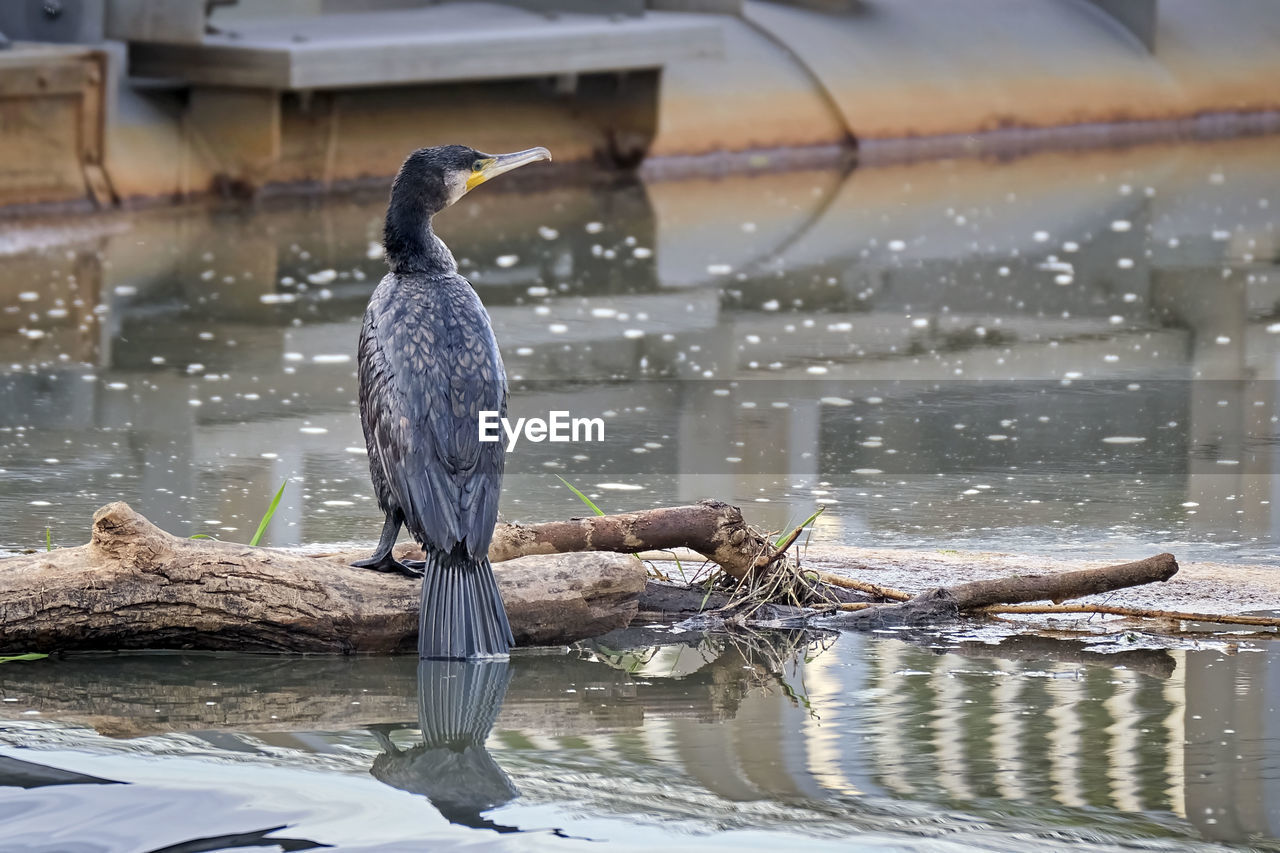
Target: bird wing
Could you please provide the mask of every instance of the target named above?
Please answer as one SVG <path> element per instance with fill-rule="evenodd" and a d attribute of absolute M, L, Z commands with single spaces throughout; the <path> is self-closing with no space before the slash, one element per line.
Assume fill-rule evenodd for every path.
<path fill-rule="evenodd" d="M 391 275 L 390 287 L 380 286 L 369 306 L 360 342 L 360 381 L 366 438 L 376 452 L 391 499 L 403 512 L 407 526 L 417 539 L 448 551 L 461 540 L 475 559 L 487 553 L 496 518 L 505 458 L 502 442 L 479 442 L 478 412 L 488 410 L 506 414 L 507 389 L 502 363 L 486 312 L 469 284 L 460 277 L 420 281 L 412 277 Z"/>

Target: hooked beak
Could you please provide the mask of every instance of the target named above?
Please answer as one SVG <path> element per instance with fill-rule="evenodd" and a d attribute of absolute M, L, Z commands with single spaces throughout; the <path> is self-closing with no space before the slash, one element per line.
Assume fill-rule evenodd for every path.
<path fill-rule="evenodd" d="M 552 159 L 549 151 L 541 146 L 522 151 L 488 157 L 480 161 L 479 167 L 470 174 L 466 182 L 466 192 L 496 176 L 533 162 Z"/>

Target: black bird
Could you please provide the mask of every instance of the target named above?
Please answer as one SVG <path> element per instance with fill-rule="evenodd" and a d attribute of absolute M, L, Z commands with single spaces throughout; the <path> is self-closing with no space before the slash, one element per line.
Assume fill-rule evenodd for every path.
<path fill-rule="evenodd" d="M 375 554 L 353 566 L 423 576 L 418 645 L 421 658 L 464 658 L 507 654 L 514 641 L 487 555 L 496 520 L 504 465 L 502 442 L 479 442 L 479 412 L 507 412 L 507 387 L 503 364 L 487 313 L 470 283 L 458 273 L 454 255 L 432 230 L 432 217 L 486 180 L 523 165 L 551 157 L 544 147 L 494 157 L 462 145 L 418 149 L 407 158 L 393 184 L 384 230 L 385 256 L 391 270 L 375 289 L 366 311 L 358 348 L 359 403 L 374 490 L 386 518 Z M 402 524 L 426 552 L 426 561 L 401 563 L 391 554 Z"/>

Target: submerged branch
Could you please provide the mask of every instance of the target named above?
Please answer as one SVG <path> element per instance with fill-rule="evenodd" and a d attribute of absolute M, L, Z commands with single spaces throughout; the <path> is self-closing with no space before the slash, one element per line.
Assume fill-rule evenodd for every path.
<path fill-rule="evenodd" d="M 1246 615 L 1203 613 L 1095 604 L 1045 605 L 1025 605 L 993 606 L 982 608 L 978 612 L 994 614 L 1054 614 L 1085 613 L 1177 621 L 1189 621 L 1280 628 L 1280 618 Z"/>
<path fill-rule="evenodd" d="M 897 589 L 857 580 L 825 572 L 816 572 L 816 580 L 820 583 L 869 594 L 883 599 L 902 602 L 910 600 L 911 594 Z"/>

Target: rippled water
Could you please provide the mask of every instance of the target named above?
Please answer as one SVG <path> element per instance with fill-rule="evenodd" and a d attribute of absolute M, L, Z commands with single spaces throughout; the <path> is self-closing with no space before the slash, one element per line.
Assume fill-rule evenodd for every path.
<path fill-rule="evenodd" d="M 224 846 L 174 849 L 235 849 L 229 839 L 287 839 L 349 851 L 586 849 L 1063 850 L 1280 849 L 1280 648 L 1271 642 L 1207 642 L 1188 649 L 1139 648 L 1105 656 L 1076 643 L 1021 637 L 986 643 L 961 636 L 848 635 L 815 643 L 789 636 L 678 635 L 634 629 L 570 651 L 514 657 L 509 664 L 418 663 L 410 658 L 293 658 L 172 654 L 84 657 L 0 667 L 0 835 L 8 852 L 145 851 L 221 836 Z"/>
<path fill-rule="evenodd" d="M 543 520 L 580 512 L 581 506 L 553 475 L 564 475 L 611 511 L 715 497 L 742 503 L 759 525 L 780 528 L 827 504 L 816 534 L 827 541 L 1138 555 L 1155 546 L 1186 556 L 1269 560 L 1276 543 L 1280 344 L 1280 145 L 1259 139 L 1114 152 L 1053 153 L 1007 162 L 964 161 L 505 193 L 486 186 L 437 223 L 490 310 L 513 384 L 512 416 L 543 416 L 553 409 L 606 422 L 603 443 L 520 443 L 511 454 L 502 510 L 508 519 Z M 84 542 L 93 509 L 122 497 L 169 530 L 246 541 L 280 482 L 290 482 L 267 541 L 284 545 L 374 539 L 378 528 L 355 409 L 354 349 L 363 305 L 384 268 L 377 243 L 383 196 L 316 203 L 269 201 L 250 208 L 158 210 L 93 219 L 5 224 L 0 256 L 0 548 L 19 549 Z"/>

